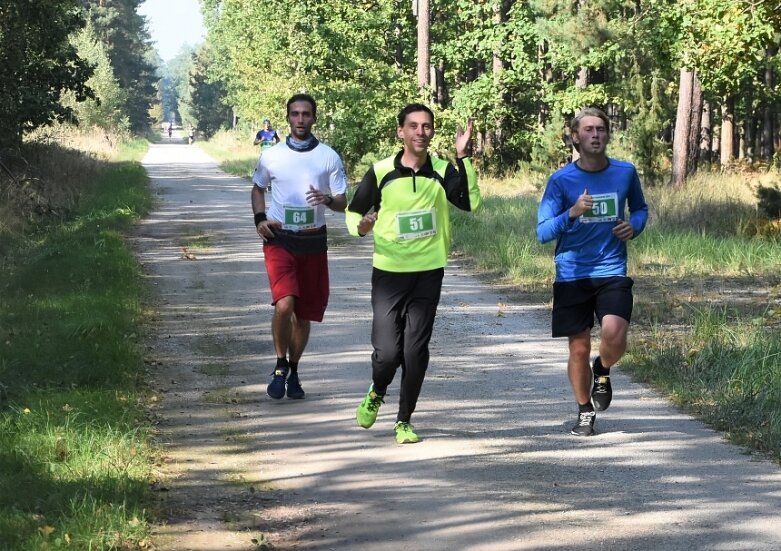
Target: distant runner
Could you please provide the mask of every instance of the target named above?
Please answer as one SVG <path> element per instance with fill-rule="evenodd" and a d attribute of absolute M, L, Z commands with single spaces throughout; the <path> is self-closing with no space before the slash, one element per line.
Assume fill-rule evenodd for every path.
<path fill-rule="evenodd" d="M 261 153 L 281 141 L 276 131 L 271 126 L 270 120 L 267 117 L 263 122 L 263 129 L 257 132 L 253 144 L 261 146 Z"/>
<path fill-rule="evenodd" d="M 387 390 L 400 366 L 402 371 L 398 414 L 394 428 L 396 440 L 399 444 L 415 443 L 420 440 L 411 422 L 429 362 L 429 347 L 450 245 L 449 202 L 465 211 L 475 210 L 482 204 L 476 176 L 467 153 L 474 125 L 470 119 L 466 131 L 458 129 L 455 142 L 458 169 L 445 160 L 429 155 L 428 148 L 434 135 L 434 114 L 423 104 L 409 104 L 398 115 L 397 135 L 403 142 L 403 149 L 397 154 L 374 164 L 364 176 L 346 213 L 347 228 L 352 235 L 364 236 L 373 230 L 374 246 L 372 282 L 372 384 L 356 412 L 358 426 L 369 428 L 373 425 Z"/>
<path fill-rule="evenodd" d="M 555 259 L 556 273 L 553 294 L 552 337 L 569 337 L 568 374 L 578 406 L 578 418 L 571 431 L 575 436 L 590 436 L 594 434 L 595 410 L 602 411 L 609 407 L 612 397 L 609 369 L 624 355 L 633 305 L 632 287 L 634 281 L 627 276 L 627 242 L 641 233 L 646 225 L 648 209 L 636 169 L 631 163 L 608 158 L 605 151 L 610 139 L 609 119 L 600 109 L 586 108 L 573 118 L 570 125 L 572 141 L 581 156 L 578 160 L 565 166 L 550 176 L 538 210 L 537 238 L 543 243 L 556 239 Z M 601 326 L 599 353 L 590 367 L 591 334 L 595 314 Z M 630 221 L 625 221 L 625 208 L 628 204 Z"/>

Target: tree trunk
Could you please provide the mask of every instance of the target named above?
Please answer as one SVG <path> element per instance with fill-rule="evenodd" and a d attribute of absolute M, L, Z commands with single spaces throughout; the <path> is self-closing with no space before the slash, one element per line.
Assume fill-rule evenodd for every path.
<path fill-rule="evenodd" d="M 775 133 L 773 112 L 771 106 L 766 104 L 763 111 L 762 128 L 761 158 L 769 160 L 772 158 L 774 153 L 774 137 Z M 775 76 L 772 66 L 768 66 L 765 70 L 764 80 L 768 90 L 773 90 L 775 82 Z M 769 63 L 775 52 L 768 50 L 766 55 Z"/>
<path fill-rule="evenodd" d="M 690 136 L 689 130 L 692 105 L 692 97 L 694 82 L 694 71 L 682 67 L 679 77 L 679 94 L 673 141 L 672 172 L 671 182 L 674 187 L 681 187 L 685 181 L 688 163 L 689 147 L 688 143 Z"/>
<path fill-rule="evenodd" d="M 721 108 L 722 116 L 720 146 L 720 160 L 722 168 L 726 168 L 732 162 L 734 155 L 734 97 L 730 96 L 725 99 Z"/>
<path fill-rule="evenodd" d="M 447 107 L 449 103 L 449 96 L 447 88 L 447 84 L 445 78 L 445 64 L 444 60 L 440 60 L 436 67 L 436 103 L 442 107 Z"/>
<path fill-rule="evenodd" d="M 686 163 L 686 171 L 685 176 L 687 177 L 696 172 L 698 168 L 699 156 L 699 143 L 701 131 L 703 96 L 700 79 L 695 71 L 693 75 L 691 105 L 689 121 L 687 145 L 688 149 Z"/>
<path fill-rule="evenodd" d="M 429 85 L 430 45 L 430 13 L 429 0 L 417 0 L 418 15 L 417 36 L 418 41 L 417 50 L 417 70 L 418 88 L 422 90 Z"/>
<path fill-rule="evenodd" d="M 704 101 L 703 105 L 700 138 L 700 149 L 699 154 L 701 162 L 710 163 L 711 161 L 712 138 L 711 117 L 711 107 L 708 101 Z"/>

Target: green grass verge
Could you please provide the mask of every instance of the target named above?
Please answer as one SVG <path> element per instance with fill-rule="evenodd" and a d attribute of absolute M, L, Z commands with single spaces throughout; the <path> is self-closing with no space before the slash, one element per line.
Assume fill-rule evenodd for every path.
<path fill-rule="evenodd" d="M 153 454 L 143 407 L 143 360 L 139 342 L 143 313 L 142 299 L 144 290 L 140 267 L 123 239 L 123 233 L 152 206 L 147 175 L 136 161 L 146 148 L 145 142 L 135 142 L 123 151 L 123 161 L 108 164 L 97 182 L 85 183 L 86 193 L 69 221 L 41 228 L 15 242 L 3 259 L 0 274 L 0 538 L 3 549 L 26 550 L 57 547 L 81 549 L 135 548 L 148 537 L 149 504 L 146 500 Z"/>

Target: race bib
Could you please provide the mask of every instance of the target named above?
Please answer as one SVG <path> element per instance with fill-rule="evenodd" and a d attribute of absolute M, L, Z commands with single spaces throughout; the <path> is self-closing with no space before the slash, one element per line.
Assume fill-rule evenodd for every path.
<path fill-rule="evenodd" d="M 584 213 L 580 218 L 582 223 L 614 222 L 618 219 L 618 200 L 617 193 L 608 193 L 604 194 L 598 194 L 592 195 L 593 203 L 592 209 Z"/>
<path fill-rule="evenodd" d="M 436 213 L 434 209 L 426 210 L 407 212 L 401 212 L 396 215 L 397 231 L 397 240 L 412 240 L 432 236 L 436 234 Z"/>
<path fill-rule="evenodd" d="M 315 208 L 308 206 L 296 206 L 284 205 L 284 222 L 282 228 L 291 231 L 298 231 L 316 228 L 315 219 Z"/>

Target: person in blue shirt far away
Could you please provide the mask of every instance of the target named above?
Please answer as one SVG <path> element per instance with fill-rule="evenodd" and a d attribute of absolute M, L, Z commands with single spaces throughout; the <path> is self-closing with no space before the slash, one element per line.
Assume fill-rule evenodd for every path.
<path fill-rule="evenodd" d="M 550 176 L 538 210 L 537 238 L 542 243 L 556 240 L 554 257 L 556 273 L 553 288 L 552 337 L 567 337 L 569 346 L 568 375 L 578 406 L 578 417 L 571 431 L 575 436 L 592 436 L 597 412 L 607 409 L 613 399 L 609 371 L 624 354 L 633 304 L 632 288 L 633 280 L 627 276 L 627 242 L 640 234 L 646 226 L 648 210 L 636 168 L 630 163 L 609 158 L 605 152 L 610 139 L 610 123 L 605 113 L 595 108 L 585 108 L 571 120 L 570 128 L 572 141 L 580 156 L 577 161 L 569 163 Z M 601 328 L 598 354 L 590 366 L 591 336 L 595 314 Z M 628 206 L 629 220 L 624 214 Z"/>
<path fill-rule="evenodd" d="M 261 153 L 267 149 L 280 142 L 280 139 L 276 131 L 271 126 L 270 120 L 267 117 L 263 122 L 263 129 L 257 132 L 253 144 L 261 146 Z"/>

